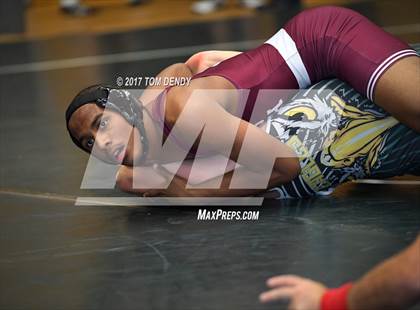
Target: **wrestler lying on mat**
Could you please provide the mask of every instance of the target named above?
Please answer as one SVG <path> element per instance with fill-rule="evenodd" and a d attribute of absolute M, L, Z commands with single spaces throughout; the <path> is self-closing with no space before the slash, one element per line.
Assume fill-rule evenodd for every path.
<path fill-rule="evenodd" d="M 242 53 L 232 52 L 218 52 L 202 53 L 187 61 L 191 71 L 182 65 L 171 67 L 168 71 L 182 71 L 181 75 L 194 74 L 190 85 L 165 88 L 154 101 L 142 96 L 140 104 L 134 104 L 128 92 L 95 85 L 81 91 L 72 102 L 66 112 L 67 129 L 76 145 L 104 161 L 122 165 L 118 174 L 118 184 L 121 189 L 138 194 L 180 196 L 245 196 L 258 194 L 270 189 L 267 196 L 280 197 L 300 197 L 322 193 L 330 193 L 334 187 L 348 180 L 363 178 L 382 178 L 405 174 L 420 175 L 420 134 L 420 94 L 418 90 L 420 60 L 415 51 L 357 13 L 348 9 L 333 7 L 321 7 L 302 12 L 264 44 L 253 50 Z M 197 186 L 191 185 L 185 189 L 193 158 L 213 158 L 219 155 L 227 159 L 212 169 L 219 172 L 211 179 L 206 179 Z M 257 96 L 267 90 L 302 89 L 330 77 L 336 77 L 350 84 L 354 90 L 338 80 L 328 81 L 328 88 L 336 92 L 324 95 L 318 84 L 313 86 L 309 92 L 299 93 L 286 102 L 278 94 L 261 101 Z M 133 186 L 133 169 L 136 184 L 148 183 L 152 174 L 155 183 L 170 184 L 166 189 L 150 190 Z M 166 164 L 185 160 L 184 164 L 171 171 Z M 226 59 L 196 75 L 199 70 L 222 59 Z M 266 180 L 267 170 L 269 176 L 263 188 L 261 180 Z M 165 144 L 162 152 L 162 130 Z M 242 90 L 250 90 L 244 98 Z M 263 106 L 265 115 L 254 111 L 260 111 Z M 375 104 L 360 95 L 374 100 Z"/>

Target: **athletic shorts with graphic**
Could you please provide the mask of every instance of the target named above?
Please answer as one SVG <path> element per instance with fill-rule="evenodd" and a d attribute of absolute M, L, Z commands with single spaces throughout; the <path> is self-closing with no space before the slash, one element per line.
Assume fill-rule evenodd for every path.
<path fill-rule="evenodd" d="M 297 198 L 318 195 L 330 194 L 336 186 L 347 181 L 366 178 L 386 178 L 406 174 L 420 175 L 420 134 L 400 123 L 377 105 L 360 94 L 347 84 L 337 79 L 322 81 L 305 91 L 301 91 L 287 102 L 280 102 L 272 109 L 267 111 L 266 132 L 290 146 L 299 156 L 301 172 L 293 181 L 270 190 L 277 192 L 279 198 Z"/>

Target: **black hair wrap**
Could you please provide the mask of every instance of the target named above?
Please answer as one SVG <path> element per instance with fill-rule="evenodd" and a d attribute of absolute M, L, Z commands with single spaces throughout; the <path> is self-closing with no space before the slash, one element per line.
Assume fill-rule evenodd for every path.
<path fill-rule="evenodd" d="M 73 142 L 79 147 L 84 150 L 87 151 L 75 137 L 71 133 L 69 129 L 69 121 L 74 112 L 82 106 L 89 103 L 96 103 L 101 108 L 106 109 L 110 109 L 119 113 L 134 127 L 138 129 L 140 134 L 140 141 L 142 145 L 142 151 L 141 158 L 135 163 L 143 163 L 146 159 L 149 147 L 144 126 L 143 117 L 143 106 L 141 102 L 132 96 L 130 92 L 126 90 L 117 89 L 100 85 L 94 85 L 83 90 L 74 98 L 68 107 L 65 114 L 67 129 Z"/>

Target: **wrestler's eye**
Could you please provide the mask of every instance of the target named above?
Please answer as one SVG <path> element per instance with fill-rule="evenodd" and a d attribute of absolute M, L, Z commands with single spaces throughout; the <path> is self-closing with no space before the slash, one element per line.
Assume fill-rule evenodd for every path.
<path fill-rule="evenodd" d="M 86 144 L 89 150 L 90 149 L 93 147 L 94 143 L 94 139 L 92 138 L 91 138 L 87 140 Z"/>
<path fill-rule="evenodd" d="M 106 127 L 108 123 L 108 119 L 102 119 L 99 125 L 99 128 L 102 129 L 106 128 Z"/>

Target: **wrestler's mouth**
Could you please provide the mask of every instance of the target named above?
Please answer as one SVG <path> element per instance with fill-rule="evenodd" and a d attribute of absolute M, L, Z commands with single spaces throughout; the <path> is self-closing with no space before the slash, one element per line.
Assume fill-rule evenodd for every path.
<path fill-rule="evenodd" d="M 113 152 L 113 156 L 115 160 L 119 163 L 122 163 L 124 159 L 125 155 L 125 150 L 124 146 L 120 145 L 122 146 L 118 146 Z"/>

